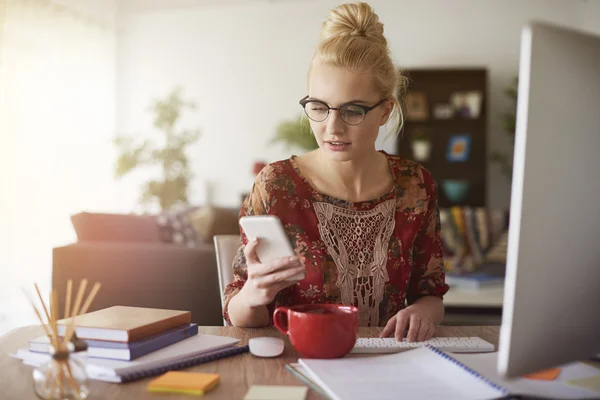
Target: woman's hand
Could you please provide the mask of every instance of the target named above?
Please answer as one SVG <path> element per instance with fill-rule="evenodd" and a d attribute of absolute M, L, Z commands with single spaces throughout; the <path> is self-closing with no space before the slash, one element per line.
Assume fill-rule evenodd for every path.
<path fill-rule="evenodd" d="M 258 243 L 258 238 L 248 242 L 244 250 L 247 266 L 247 280 L 240 292 L 244 294 L 244 298 L 248 301 L 248 305 L 252 307 L 266 306 L 273 301 L 278 292 L 286 287 L 296 283 L 298 281 L 288 279 L 300 273 L 305 272 L 305 267 L 301 263 L 297 257 L 288 257 L 279 259 L 269 264 L 265 264 L 261 263 L 256 254 L 255 250 Z"/>
<path fill-rule="evenodd" d="M 379 337 L 389 337 L 393 335 L 397 341 L 401 341 L 408 328 L 407 341 L 424 341 L 429 339 L 435 334 L 436 325 L 433 318 L 430 314 L 430 309 L 427 305 L 415 303 L 400 311 L 390 319 L 381 333 Z"/>

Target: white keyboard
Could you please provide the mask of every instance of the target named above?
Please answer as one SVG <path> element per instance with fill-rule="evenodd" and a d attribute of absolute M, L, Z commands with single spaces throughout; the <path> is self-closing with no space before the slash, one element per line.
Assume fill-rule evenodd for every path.
<path fill-rule="evenodd" d="M 393 353 L 402 351 L 427 345 L 433 346 L 443 351 L 455 353 L 470 353 L 493 352 L 496 348 L 491 344 L 478 337 L 437 337 L 426 341 L 418 342 L 408 342 L 404 338 L 402 342 L 398 342 L 393 338 L 359 338 L 356 343 L 351 353 Z"/>

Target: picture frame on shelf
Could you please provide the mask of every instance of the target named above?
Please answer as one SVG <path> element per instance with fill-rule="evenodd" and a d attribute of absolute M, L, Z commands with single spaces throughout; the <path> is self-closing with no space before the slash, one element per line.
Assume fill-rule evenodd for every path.
<path fill-rule="evenodd" d="M 406 94 L 405 99 L 406 104 L 407 108 L 407 119 L 413 121 L 424 121 L 429 119 L 429 108 L 428 101 L 426 96 L 424 92 L 418 91 L 411 91 Z"/>
<path fill-rule="evenodd" d="M 446 158 L 448 162 L 467 162 L 470 156 L 471 146 L 471 136 L 467 134 L 458 134 L 450 137 L 447 147 Z"/>

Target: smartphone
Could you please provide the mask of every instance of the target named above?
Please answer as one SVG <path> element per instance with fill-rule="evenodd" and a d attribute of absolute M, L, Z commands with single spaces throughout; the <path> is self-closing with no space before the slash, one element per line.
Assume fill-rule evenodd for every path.
<path fill-rule="evenodd" d="M 288 237 L 279 218 L 271 215 L 261 215 L 259 216 L 245 216 L 241 217 L 239 223 L 244 232 L 249 239 L 255 237 L 260 239 L 256 249 L 256 254 L 261 262 L 267 264 L 279 258 L 296 256 L 294 249 L 292 247 Z M 298 281 L 305 278 L 305 272 L 289 278 L 290 281 Z"/>

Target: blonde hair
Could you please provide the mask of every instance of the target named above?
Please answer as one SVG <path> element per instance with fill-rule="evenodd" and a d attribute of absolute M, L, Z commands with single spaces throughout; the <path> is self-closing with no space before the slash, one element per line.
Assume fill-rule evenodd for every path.
<path fill-rule="evenodd" d="M 400 133 L 403 122 L 403 108 L 401 104 L 402 94 L 406 88 L 407 80 L 395 66 L 391 58 L 383 26 L 374 10 L 366 3 L 342 4 L 331 11 L 322 27 L 320 41 L 312 59 L 308 73 L 308 80 L 313 66 L 316 61 L 329 66 L 343 68 L 352 72 L 372 74 L 374 80 L 374 84 L 382 99 L 387 98 L 393 101 L 394 105 L 390 120 L 397 120 L 396 127 Z"/>

